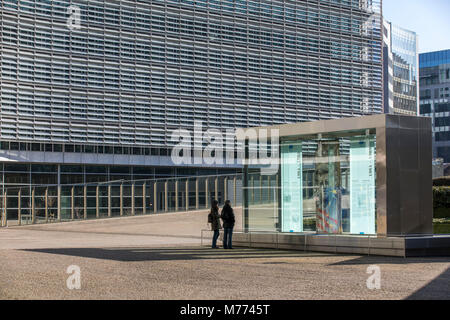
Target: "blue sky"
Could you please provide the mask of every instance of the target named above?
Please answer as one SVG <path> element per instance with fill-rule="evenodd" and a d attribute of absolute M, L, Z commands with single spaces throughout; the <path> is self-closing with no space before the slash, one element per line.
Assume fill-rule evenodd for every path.
<path fill-rule="evenodd" d="M 383 0 L 383 15 L 389 21 L 399 26 L 416 32 L 419 36 L 419 53 L 450 49 L 450 0 Z"/>

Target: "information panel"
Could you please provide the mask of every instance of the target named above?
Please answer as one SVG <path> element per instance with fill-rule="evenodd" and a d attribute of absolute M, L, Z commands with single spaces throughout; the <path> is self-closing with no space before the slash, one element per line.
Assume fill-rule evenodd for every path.
<path fill-rule="evenodd" d="M 376 234 L 375 215 L 375 152 L 375 140 L 368 138 L 351 139 L 350 150 L 350 232 L 353 234 Z"/>
<path fill-rule="evenodd" d="M 303 232 L 303 208 L 302 163 L 302 145 L 299 143 L 283 144 L 281 148 L 281 183 L 282 219 L 282 232 Z"/>

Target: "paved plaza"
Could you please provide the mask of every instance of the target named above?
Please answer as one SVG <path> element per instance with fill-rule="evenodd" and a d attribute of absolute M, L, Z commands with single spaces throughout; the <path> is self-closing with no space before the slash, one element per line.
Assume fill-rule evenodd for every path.
<path fill-rule="evenodd" d="M 206 212 L 166 214 L 142 217 L 129 217 L 105 220 L 18 227 L 0 229 L 0 299 L 450 299 L 450 258 L 389 258 L 288 251 L 239 248 L 232 250 L 214 250 L 201 246 L 200 230 L 206 228 Z M 81 290 L 68 290 L 66 283 L 68 277 L 67 268 L 72 265 L 80 266 L 81 275 Z M 379 266 L 381 271 L 381 290 L 369 290 L 366 283 L 369 276 L 367 268 L 373 265 Z"/>

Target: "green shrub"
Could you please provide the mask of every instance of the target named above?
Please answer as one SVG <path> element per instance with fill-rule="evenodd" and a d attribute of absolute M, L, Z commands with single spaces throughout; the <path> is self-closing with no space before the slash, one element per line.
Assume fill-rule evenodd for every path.
<path fill-rule="evenodd" d="M 434 234 L 450 234 L 450 219 L 434 219 L 433 228 Z"/>
<path fill-rule="evenodd" d="M 434 218 L 450 218 L 450 187 L 434 187 L 433 190 L 433 206 Z"/>
<path fill-rule="evenodd" d="M 443 177 L 441 178 L 437 178 L 433 180 L 433 186 L 436 187 L 441 187 L 443 186 L 450 187 L 450 177 Z"/>

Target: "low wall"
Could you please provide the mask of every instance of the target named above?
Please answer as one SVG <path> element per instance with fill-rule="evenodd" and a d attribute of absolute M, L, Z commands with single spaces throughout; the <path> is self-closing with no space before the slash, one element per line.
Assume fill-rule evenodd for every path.
<path fill-rule="evenodd" d="M 240 247 L 264 248 L 323 252 L 341 254 L 357 254 L 387 256 L 406 257 L 413 256 L 450 255 L 450 236 L 409 238 L 397 237 L 380 238 L 373 236 L 329 235 L 305 234 L 262 233 L 251 233 L 235 232 L 233 236 L 233 246 Z"/>

